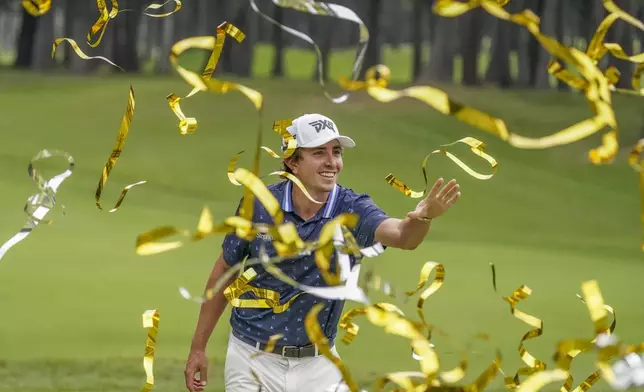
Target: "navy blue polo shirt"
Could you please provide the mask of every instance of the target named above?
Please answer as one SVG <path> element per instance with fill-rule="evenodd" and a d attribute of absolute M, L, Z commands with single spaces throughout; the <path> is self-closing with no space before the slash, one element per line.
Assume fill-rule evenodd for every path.
<path fill-rule="evenodd" d="M 317 317 L 322 329 L 329 340 L 333 340 L 337 332 L 337 326 L 343 310 L 344 301 L 323 299 L 303 292 L 283 313 L 274 313 L 272 309 L 244 308 L 233 307 L 230 322 L 234 332 L 252 341 L 266 343 L 270 336 L 279 333 L 285 335 L 276 343 L 280 345 L 303 346 L 311 343 L 304 328 L 304 319 L 313 306 L 320 303 L 326 304 Z M 292 182 L 288 180 L 270 185 L 267 187 L 281 204 L 285 222 L 292 222 L 296 225 L 299 236 L 305 241 L 314 241 L 318 239 L 322 228 L 329 220 L 343 213 L 356 213 L 359 217 L 358 223 L 352 231 L 360 247 L 368 247 L 374 244 L 375 231 L 381 222 L 388 218 L 387 214 L 375 204 L 367 194 L 356 194 L 353 190 L 336 185 L 325 203 L 314 217 L 306 221 L 297 215 L 293 208 L 292 195 Z M 241 262 L 247 258 L 257 258 L 262 243 L 270 256 L 275 256 L 276 252 L 267 235 L 259 235 L 251 241 L 244 240 L 231 233 L 226 236 L 222 244 L 224 260 L 231 266 Z M 288 276 L 305 285 L 323 287 L 328 286 L 320 274 L 313 255 L 284 260 L 277 265 Z M 260 265 L 254 265 L 257 276 L 249 285 L 280 292 L 280 303 L 284 303 L 301 291 L 273 277 Z M 253 222 L 274 224 L 266 209 L 255 199 Z M 253 293 L 244 293 L 240 299 L 251 299 L 256 298 Z"/>

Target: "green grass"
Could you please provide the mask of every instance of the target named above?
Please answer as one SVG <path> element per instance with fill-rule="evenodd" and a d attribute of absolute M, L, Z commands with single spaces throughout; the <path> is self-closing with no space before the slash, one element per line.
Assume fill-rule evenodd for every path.
<path fill-rule="evenodd" d="M 164 99 L 169 92 L 184 95 L 190 90 L 180 79 L 119 75 L 107 78 L 0 73 L 0 128 L 3 132 L 0 154 L 1 209 L 0 238 L 9 239 L 24 223 L 23 203 L 37 189 L 25 172 L 30 158 L 42 148 L 63 149 L 76 159 L 74 174 L 61 187 L 57 197 L 67 213 L 53 212 L 56 224 L 39 227 L 0 260 L 0 391 L 132 391 L 144 385 L 142 361 L 146 332 L 141 325 L 141 314 L 147 309 L 159 309 L 161 318 L 155 373 L 157 391 L 182 390 L 182 373 L 199 307 L 179 297 L 177 289 L 181 285 L 200 292 L 220 249 L 220 238 L 211 239 L 154 257 L 135 256 L 134 245 L 137 234 L 164 223 L 192 229 L 204 204 L 209 206 L 218 220 L 232 214 L 242 191 L 228 182 L 225 172 L 227 161 L 239 150 L 252 148 L 256 115 L 250 103 L 236 91 L 226 95 L 200 94 L 182 102 L 184 112 L 199 119 L 199 129 L 192 136 L 179 136 L 176 119 Z M 591 337 L 593 329 L 584 306 L 575 296 L 584 280 L 598 279 L 605 298 L 618 312 L 617 334 L 630 343 L 640 342 L 644 311 L 636 297 L 644 268 L 640 244 L 640 208 L 636 174 L 626 163 L 626 154 L 640 133 L 642 101 L 630 97 L 614 96 L 623 149 L 614 164 L 595 167 L 586 161 L 587 150 L 599 144 L 599 134 L 569 146 L 537 151 L 518 150 L 490 135 L 442 115 L 411 99 L 382 105 L 361 92 L 352 95 L 347 103 L 336 106 L 325 99 L 318 85 L 309 81 L 277 81 L 256 79 L 242 81 L 265 95 L 265 144 L 277 149 L 279 141 L 270 131 L 272 120 L 318 111 L 334 118 L 342 131 L 355 139 L 359 148 L 347 152 L 341 184 L 369 194 L 392 216 L 402 216 L 416 204 L 384 183 L 384 178 L 390 171 L 416 189 L 422 186 L 420 163 L 426 154 L 444 144 L 470 135 L 487 143 L 487 152 L 499 161 L 498 173 L 489 181 L 472 179 L 441 154 L 430 158 L 429 177 L 458 178 L 464 196 L 455 208 L 435 222 L 426 242 L 412 253 L 391 249 L 369 263 L 399 287 L 414 287 L 421 264 L 429 260 L 444 263 L 447 272 L 445 286 L 425 303 L 426 317 L 461 342 L 476 332 L 490 332 L 504 354 L 504 369 L 512 374 L 521 363 L 515 348 L 528 327 L 512 317 L 506 304 L 499 297 L 526 283 L 534 293 L 520 308 L 544 320 L 544 336 L 527 343 L 527 348 L 551 367 L 555 342 L 567 337 Z M 512 131 L 527 136 L 547 135 L 590 116 L 587 105 L 580 95 L 552 92 L 508 91 L 442 86 L 457 100 L 505 119 Z M 360 320 L 361 332 L 352 346 L 338 349 L 356 378 L 367 382 L 383 372 L 418 369 L 406 342 Z M 136 93 L 136 112 L 127 144 L 107 184 L 102 202 L 109 209 L 124 185 L 143 179 L 149 183 L 131 190 L 119 212 L 97 210 L 93 197 L 102 167 L 112 149 L 131 83 Z M 210 341 L 211 390 L 219 390 L 228 330 L 228 311 Z M 493 357 L 492 347 L 476 345 L 466 381 L 471 381 Z M 444 368 L 455 366 L 459 358 L 440 336 L 436 341 Z M 489 167 L 462 146 L 452 150 L 475 169 L 488 173 Z M 575 359 L 574 374 L 579 381 L 592 370 L 592 355 Z M 499 293 L 492 292 L 488 262 L 497 265 Z M 279 161 L 263 156 L 263 174 L 279 167 Z M 397 304 L 414 319 L 413 302 Z M 61 161 L 45 165 L 49 174 L 64 166 Z M 502 390 L 500 376 L 489 390 Z M 245 155 L 239 165 L 249 165 L 250 157 Z M 602 381 L 595 389 L 607 389 Z"/>

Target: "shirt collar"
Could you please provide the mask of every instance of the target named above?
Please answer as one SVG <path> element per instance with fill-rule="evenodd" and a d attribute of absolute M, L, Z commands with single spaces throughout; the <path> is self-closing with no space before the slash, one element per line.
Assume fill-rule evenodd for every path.
<path fill-rule="evenodd" d="M 339 186 L 336 184 L 331 192 L 328 197 L 323 213 L 323 218 L 331 218 L 333 210 L 337 202 L 338 198 L 339 190 Z M 288 180 L 286 183 L 282 200 L 281 207 L 283 211 L 289 212 L 293 212 L 292 191 L 292 181 Z"/>

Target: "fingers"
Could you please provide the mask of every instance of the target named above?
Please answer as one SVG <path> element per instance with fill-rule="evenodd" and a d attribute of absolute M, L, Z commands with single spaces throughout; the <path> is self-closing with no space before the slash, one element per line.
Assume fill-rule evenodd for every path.
<path fill-rule="evenodd" d="M 451 206 L 452 205 L 461 198 L 461 193 L 460 192 L 456 192 L 447 202 L 447 205 Z"/>
<path fill-rule="evenodd" d="M 457 186 L 456 180 L 452 178 L 440 191 L 436 196 L 437 198 L 441 199 L 443 198 Z"/>
<path fill-rule="evenodd" d="M 445 194 L 442 198 L 442 199 L 444 202 L 448 202 L 456 193 L 460 192 L 460 186 L 457 184 L 454 186 L 447 192 Z"/>
<path fill-rule="evenodd" d="M 195 368 L 194 370 L 191 366 L 187 366 L 184 372 L 186 389 L 187 388 L 190 392 L 196 392 L 194 384 Z"/>
<path fill-rule="evenodd" d="M 428 197 L 435 197 L 438 193 L 440 189 L 444 182 L 443 178 L 439 178 L 435 183 L 431 189 L 429 193 Z"/>
<path fill-rule="evenodd" d="M 207 384 L 207 368 L 203 365 L 199 370 L 199 381 L 195 378 L 193 378 L 193 383 L 194 391 L 196 392 L 202 392 Z"/>

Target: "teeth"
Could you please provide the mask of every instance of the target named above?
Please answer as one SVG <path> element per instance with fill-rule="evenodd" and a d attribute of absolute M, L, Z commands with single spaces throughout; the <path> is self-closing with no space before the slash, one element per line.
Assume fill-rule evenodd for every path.
<path fill-rule="evenodd" d="M 328 178 L 333 178 L 334 176 L 334 174 L 332 173 L 320 173 L 320 175 L 321 175 Z"/>

